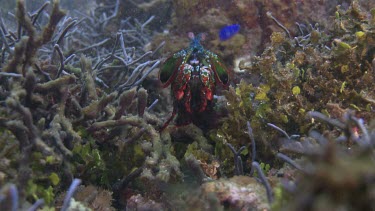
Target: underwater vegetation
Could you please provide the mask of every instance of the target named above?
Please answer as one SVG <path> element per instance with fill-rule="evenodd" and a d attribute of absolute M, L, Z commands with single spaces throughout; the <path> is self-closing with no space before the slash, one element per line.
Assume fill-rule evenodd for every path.
<path fill-rule="evenodd" d="M 64 10 L 65 6 L 57 0 L 42 2 L 33 10 L 28 9 L 24 0 L 16 0 L 15 12 L 1 14 L 0 23 L 0 210 L 280 210 L 374 210 L 374 198 L 375 91 L 374 87 L 375 67 L 375 5 L 362 1 L 342 1 L 339 7 L 336 1 L 329 1 L 329 6 L 310 1 L 238 1 L 210 0 L 206 1 L 164 0 L 142 1 L 92 1 L 85 10 Z M 210 84 L 193 87 L 180 87 L 182 79 L 191 76 L 175 70 L 205 55 L 206 66 L 211 66 Z M 182 126 L 176 121 L 160 132 L 166 120 L 174 112 L 176 102 L 180 104 L 176 112 L 184 118 L 213 110 L 204 120 L 215 123 L 213 127 L 205 128 L 195 122 Z M 189 49 L 186 35 L 188 31 L 207 33 L 207 40 L 193 39 Z M 220 28 L 229 31 L 227 40 L 220 40 Z M 163 89 L 163 85 L 172 84 L 172 95 L 169 89 Z M 186 96 L 195 93 L 192 105 Z M 220 82 L 228 87 L 215 90 Z M 230 71 L 237 61 L 236 71 Z M 188 73 L 192 68 L 184 68 Z M 316 18 L 323 14 L 324 19 Z"/>
<path fill-rule="evenodd" d="M 242 79 L 236 87 L 232 87 L 224 94 L 228 102 L 229 117 L 225 120 L 221 128 L 214 133 L 217 139 L 227 142 L 238 148 L 249 143 L 245 132 L 246 122 L 250 121 L 257 139 L 261 156 L 266 160 L 278 151 L 278 133 L 269 131 L 270 127 L 266 123 L 271 123 L 285 129 L 288 133 L 295 134 L 307 133 L 312 128 L 312 123 L 307 122 L 305 117 L 308 111 L 315 110 L 339 119 L 347 109 L 355 110 L 358 116 L 369 122 L 374 115 L 374 74 L 373 70 L 374 48 L 374 26 L 373 18 L 362 11 L 357 3 L 353 2 L 348 10 L 338 9 L 334 18 L 335 26 L 331 31 L 323 31 L 318 24 L 313 25 L 297 24 L 301 32 L 300 36 L 292 37 L 286 27 L 280 27 L 281 32 L 274 32 L 271 36 L 271 42 L 261 55 L 240 61 L 239 68 L 244 72 L 239 74 Z M 272 14 L 268 14 L 270 18 L 275 18 Z"/>
<path fill-rule="evenodd" d="M 211 137 L 220 142 L 232 144 L 233 149 L 252 145 L 248 140 L 245 123 L 250 120 L 257 146 L 257 160 L 269 164 L 273 167 L 280 165 L 278 157 L 291 161 L 279 151 L 294 152 L 292 157 L 296 159 L 295 151 L 307 156 L 307 161 L 299 165 L 292 162 L 303 174 L 294 181 L 295 173 L 289 170 L 278 170 L 276 175 L 292 178 L 293 186 L 287 186 L 283 191 L 293 192 L 292 196 L 281 206 L 275 205 L 275 209 L 296 210 L 320 210 L 327 207 L 331 210 L 337 210 L 342 206 L 351 209 L 373 209 L 371 204 L 373 183 L 371 171 L 365 173 L 367 168 L 373 164 L 373 134 L 372 121 L 374 117 L 374 60 L 375 39 L 374 22 L 374 9 L 365 12 L 359 5 L 357 1 L 353 1 L 346 10 L 338 8 L 333 17 L 334 28 L 323 30 L 319 24 L 297 24 L 300 35 L 293 37 L 291 32 L 270 13 L 268 15 L 280 28 L 281 32 L 274 32 L 271 36 L 271 42 L 261 55 L 240 61 L 239 69 L 244 71 L 241 82 L 235 87 L 224 93 L 228 102 L 228 115 L 220 129 L 211 133 Z M 228 149 L 222 148 L 216 150 L 219 160 L 228 159 Z M 280 142 L 280 133 L 288 140 L 288 144 L 299 146 L 298 149 L 285 147 L 285 143 Z M 245 150 L 243 154 L 247 159 L 248 167 L 251 154 Z M 317 124 L 318 119 L 322 119 L 330 124 Z M 276 198 L 281 195 L 280 189 L 275 189 Z M 362 197 L 356 198 L 355 191 L 362 192 Z M 359 169 L 344 169 L 355 164 Z M 318 134 L 311 129 L 323 131 Z M 317 142 L 321 143 L 316 147 L 311 147 Z M 350 172 L 347 178 L 343 172 Z M 365 201 L 357 203 L 361 198 Z M 301 134 L 311 134 L 306 137 Z M 338 128 L 333 130 L 332 125 Z M 254 77 L 258 82 L 254 83 Z M 369 125 L 367 130 L 365 124 Z"/>
<path fill-rule="evenodd" d="M 322 0 L 318 2 L 312 1 L 280 0 L 267 1 L 259 0 L 236 0 L 232 1 L 222 0 L 210 0 L 196 1 L 176 0 L 171 2 L 173 10 L 167 33 L 159 34 L 154 37 L 156 47 L 162 39 L 168 44 L 164 47 L 164 52 L 175 52 L 184 47 L 184 43 L 188 42 L 186 35 L 189 31 L 198 32 L 203 32 L 207 34 L 207 41 L 203 44 L 207 49 L 218 54 L 223 60 L 229 68 L 234 67 L 236 59 L 240 56 L 247 57 L 262 53 L 270 39 L 272 32 L 279 30 L 278 26 L 274 24 L 272 20 L 267 17 L 267 12 L 271 12 L 281 23 L 289 29 L 293 36 L 298 34 L 298 28 L 295 27 L 295 22 L 307 22 L 314 23 L 318 22 L 322 25 L 329 27 L 331 23 L 330 18 L 336 10 L 336 6 L 340 4 L 345 10 L 350 4 L 351 0 Z M 218 33 L 223 27 L 233 25 L 234 23 L 239 24 L 242 29 L 230 39 L 222 41 Z M 373 1 L 361 0 L 358 2 L 365 8 L 370 8 L 374 7 Z"/>

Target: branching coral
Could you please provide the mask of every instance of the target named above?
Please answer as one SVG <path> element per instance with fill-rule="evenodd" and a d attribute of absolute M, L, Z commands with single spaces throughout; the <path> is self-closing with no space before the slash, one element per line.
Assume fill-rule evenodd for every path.
<path fill-rule="evenodd" d="M 179 179 L 182 175 L 179 168 L 180 165 L 178 160 L 175 157 L 170 151 L 171 141 L 170 135 L 167 133 L 162 133 L 159 138 L 153 140 L 153 149 L 150 156 L 147 157 L 145 163 L 146 164 L 141 176 L 142 177 L 150 181 L 148 182 L 154 182 L 155 179 L 161 181 L 166 182 L 171 181 Z M 155 133 L 154 137 L 158 137 Z M 157 133 L 156 130 L 153 132 Z M 157 171 L 154 169 L 157 168 Z"/>
<path fill-rule="evenodd" d="M 363 124 L 363 120 L 356 117 L 350 112 L 344 114 L 342 120 L 334 119 L 328 117 L 321 113 L 315 112 L 309 112 L 308 115 L 313 118 L 333 126 L 334 130 L 327 130 L 321 133 L 315 131 L 311 131 L 309 136 L 304 138 L 299 141 L 286 141 L 282 149 L 304 155 L 306 158 L 303 162 L 303 167 L 284 155 L 278 157 L 287 161 L 301 170 L 301 175 L 297 177 L 296 181 L 290 182 L 285 182 L 284 197 L 287 201 L 293 197 L 292 203 L 284 203 L 280 197 L 278 202 L 273 206 L 288 210 L 298 210 L 302 209 L 319 210 L 323 207 L 335 210 L 339 208 L 358 209 L 374 209 L 372 192 L 373 192 L 375 173 L 372 169 L 374 154 L 374 147 L 375 140 L 373 124 L 367 127 Z M 341 135 L 337 136 L 337 130 L 341 131 Z"/>
<path fill-rule="evenodd" d="M 2 25 L 3 42 L 6 47 L 2 49 L 3 60 L 1 67 L 0 125 L 2 134 L 0 141 L 2 148 L 0 160 L 5 163 L 0 169 L 1 185 L 11 182 L 17 185 L 22 204 L 25 200 L 32 202 L 43 197 L 47 206 L 54 206 L 56 193 L 66 189 L 66 185 L 70 183 L 73 176 L 79 176 L 84 182 L 110 187 L 118 179 L 130 173 L 132 169 L 143 166 L 147 156 L 156 157 L 150 154 L 161 146 L 160 137 L 153 127 L 161 122 L 147 109 L 148 99 L 148 91 L 140 87 L 148 74 L 158 66 L 159 60 L 149 60 L 154 55 L 151 51 L 142 54 L 139 46 L 132 48 L 125 47 L 127 32 L 120 31 L 116 39 L 107 38 L 114 45 L 106 47 L 98 42 L 83 48 L 87 49 L 77 50 L 73 46 L 78 36 L 78 28 L 82 21 L 78 21 L 73 18 L 64 18 L 65 14 L 60 8 L 58 0 L 53 2 L 49 20 L 45 21 L 41 15 L 50 4 L 46 2 L 37 12 L 31 15 L 27 13 L 23 1 L 17 1 L 17 20 L 20 26 L 16 34 L 8 30 Z M 103 50 L 87 57 L 82 54 L 100 46 Z M 101 29 L 88 26 L 90 30 L 95 30 L 98 35 L 103 36 Z M 154 146 L 151 151 L 143 150 L 141 144 Z M 167 155 L 166 160 L 172 160 L 173 156 L 161 151 L 159 157 Z M 112 75 L 120 75 L 119 80 L 111 82 Z M 144 45 L 147 38 L 144 36 L 138 45 Z M 97 64 L 92 65 L 92 58 L 99 58 Z M 178 163 L 174 165 L 175 172 L 179 172 Z M 170 176 L 163 170 L 165 179 Z M 141 29 L 146 31 L 146 22 Z M 133 162 L 125 162 L 134 158 Z M 15 155 L 9 156 L 10 151 Z M 9 164 L 8 159 L 13 159 Z M 154 165 L 159 165 L 158 160 Z"/>

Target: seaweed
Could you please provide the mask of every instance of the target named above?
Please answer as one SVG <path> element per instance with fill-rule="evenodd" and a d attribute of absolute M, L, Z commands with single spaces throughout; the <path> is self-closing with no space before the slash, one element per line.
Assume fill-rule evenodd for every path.
<path fill-rule="evenodd" d="M 282 32 L 274 32 L 271 37 L 271 42 L 261 55 L 240 62 L 239 68 L 244 71 L 241 82 L 236 87 L 224 92 L 226 98 L 228 102 L 228 109 L 229 115 L 217 133 L 216 139 L 222 142 L 228 142 L 236 147 L 246 144 L 244 125 L 249 119 L 254 130 L 254 134 L 258 143 L 260 158 L 266 161 L 272 159 L 272 155 L 276 154 L 277 146 L 277 133 L 266 131 L 266 123 L 272 122 L 273 124 L 286 129 L 287 133 L 299 134 L 307 132 L 311 125 L 305 121 L 306 112 L 311 110 L 320 111 L 338 118 L 347 109 L 355 109 L 358 115 L 369 121 L 373 113 L 373 92 L 372 85 L 374 76 L 371 64 L 372 58 L 367 56 L 373 51 L 374 45 L 373 41 L 374 33 L 370 15 L 366 16 L 355 0 L 347 10 L 338 8 L 337 12 L 338 16 L 334 20 L 335 26 L 331 31 L 322 29 L 318 24 L 307 25 L 303 24 L 297 24 L 300 34 L 294 38 L 288 35 L 288 28 L 282 27 Z M 259 84 L 248 83 L 255 77 L 260 77 Z"/>

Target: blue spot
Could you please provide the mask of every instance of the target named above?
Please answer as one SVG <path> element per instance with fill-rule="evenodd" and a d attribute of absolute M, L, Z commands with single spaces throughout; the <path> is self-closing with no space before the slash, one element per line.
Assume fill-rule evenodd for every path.
<path fill-rule="evenodd" d="M 240 25 L 238 24 L 235 24 L 227 26 L 221 28 L 219 33 L 219 37 L 221 41 L 224 41 L 229 39 L 239 32 L 240 29 Z"/>

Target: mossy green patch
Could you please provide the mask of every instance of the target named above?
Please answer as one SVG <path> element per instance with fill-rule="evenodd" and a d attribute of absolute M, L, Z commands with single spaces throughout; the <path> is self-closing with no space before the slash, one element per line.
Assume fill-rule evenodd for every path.
<path fill-rule="evenodd" d="M 293 96 L 294 94 L 295 96 L 300 94 L 301 92 L 301 90 L 299 86 L 294 86 L 292 89 Z"/>
<path fill-rule="evenodd" d="M 53 173 L 50 174 L 49 178 L 53 185 L 55 186 L 59 184 L 60 183 L 60 179 L 58 175 L 57 174 L 53 172 Z"/>

